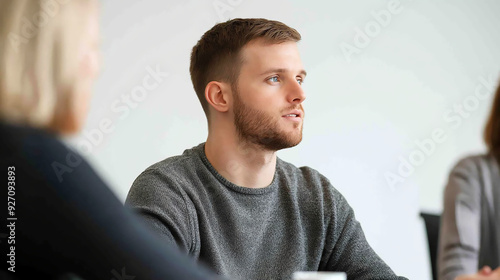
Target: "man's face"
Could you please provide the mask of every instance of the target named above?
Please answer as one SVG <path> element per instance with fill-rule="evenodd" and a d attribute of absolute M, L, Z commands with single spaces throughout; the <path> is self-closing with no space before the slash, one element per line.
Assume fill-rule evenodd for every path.
<path fill-rule="evenodd" d="M 258 39 L 246 45 L 242 50 L 243 61 L 238 78 L 237 87 L 233 87 L 234 102 L 233 107 L 235 125 L 241 140 L 256 144 L 265 149 L 274 151 L 295 146 L 302 140 L 302 135 L 304 112 L 302 104 L 306 97 L 301 84 L 306 75 L 302 64 L 296 42 L 286 42 L 279 44 L 267 44 Z"/>

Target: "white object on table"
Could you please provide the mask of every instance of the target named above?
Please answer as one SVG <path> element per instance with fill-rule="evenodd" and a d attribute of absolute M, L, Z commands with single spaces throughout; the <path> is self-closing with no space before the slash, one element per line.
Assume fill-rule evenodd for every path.
<path fill-rule="evenodd" d="M 302 272 L 295 272 L 293 275 L 293 280 L 346 280 L 347 278 L 346 274 L 343 272 L 305 272 L 300 271 Z"/>

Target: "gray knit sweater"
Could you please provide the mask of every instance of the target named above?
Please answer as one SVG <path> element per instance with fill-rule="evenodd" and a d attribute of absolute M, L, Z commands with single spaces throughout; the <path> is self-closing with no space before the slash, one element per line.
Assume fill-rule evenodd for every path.
<path fill-rule="evenodd" d="M 232 279 L 290 279 L 293 271 L 346 271 L 349 280 L 354 279 L 405 279 L 396 275 L 373 250 L 367 242 L 353 211 L 345 199 L 323 175 L 308 167 L 298 168 L 278 158 L 273 182 L 266 188 L 254 189 L 238 186 L 228 181 L 217 172 L 206 158 L 203 143 L 177 156 L 169 158 L 150 166 L 136 179 L 128 195 L 126 203 L 136 209 L 144 219 L 166 242 L 175 243 L 193 257 L 206 264 L 220 274 Z"/>

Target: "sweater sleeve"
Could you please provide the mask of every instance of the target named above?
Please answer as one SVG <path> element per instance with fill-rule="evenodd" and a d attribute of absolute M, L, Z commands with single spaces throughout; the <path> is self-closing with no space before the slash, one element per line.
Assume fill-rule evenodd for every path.
<path fill-rule="evenodd" d="M 178 246 L 182 250 L 186 252 L 192 252 L 195 247 L 195 235 L 197 223 L 192 220 L 193 216 L 187 203 L 188 197 L 172 179 L 171 176 L 166 176 L 158 170 L 154 169 L 148 169 L 139 176 L 134 182 L 129 192 L 126 200 L 126 204 L 134 209 L 142 219 L 153 231 L 157 233 L 164 242 Z"/>
<path fill-rule="evenodd" d="M 407 279 L 405 278 L 396 276 L 389 266 L 377 255 L 367 241 L 360 224 L 356 219 L 354 212 L 346 200 L 339 192 L 334 189 L 334 195 L 333 218 L 330 223 L 328 232 L 333 243 L 333 247 L 327 265 L 327 270 L 334 271 L 342 271 L 346 273 L 348 280 L 354 279 L 359 280 L 376 280 Z"/>
<path fill-rule="evenodd" d="M 438 255 L 438 272 L 440 280 L 451 280 L 460 275 L 476 273 L 478 266 L 478 262 L 480 230 L 480 190 L 479 173 L 473 160 L 468 159 L 460 161 L 451 172 L 449 178 L 444 194 L 444 206 L 441 221 Z"/>

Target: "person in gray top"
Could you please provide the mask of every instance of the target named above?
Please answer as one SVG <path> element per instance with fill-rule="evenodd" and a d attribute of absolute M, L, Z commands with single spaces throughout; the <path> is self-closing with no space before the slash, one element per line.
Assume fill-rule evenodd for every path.
<path fill-rule="evenodd" d="M 280 22 L 263 19 L 235 19 L 216 25 L 205 33 L 192 50 L 190 69 L 193 85 L 207 117 L 209 132 L 206 142 L 185 151 L 182 155 L 168 158 L 149 167 L 135 180 L 126 200 L 166 242 L 176 244 L 187 253 L 230 279 L 290 279 L 295 271 L 345 271 L 349 279 L 406 279 L 397 276 L 371 248 L 353 211 L 345 199 L 323 175 L 308 167 L 296 167 L 277 158 L 276 151 L 295 146 L 301 142 L 304 114 L 302 103 L 306 97 L 302 84 L 306 76 L 297 46 L 301 36 L 297 31 Z"/>
<path fill-rule="evenodd" d="M 499 167 L 500 151 L 500 86 L 497 90 L 491 113 L 485 129 L 484 138 L 489 150 L 487 154 L 468 157 L 459 161 L 450 173 L 449 180 L 444 193 L 444 206 L 441 221 L 440 235 L 438 253 L 438 270 L 439 280 L 494 279 L 500 279 L 500 228 L 500 171 Z"/>

